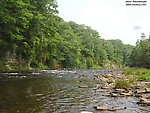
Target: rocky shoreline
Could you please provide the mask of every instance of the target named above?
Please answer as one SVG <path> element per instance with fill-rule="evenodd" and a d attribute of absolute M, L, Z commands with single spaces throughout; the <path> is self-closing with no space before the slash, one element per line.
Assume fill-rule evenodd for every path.
<path fill-rule="evenodd" d="M 143 80 L 137 79 L 132 83 L 131 82 L 130 87 L 126 88 L 120 88 L 116 87 L 116 81 L 118 80 L 131 81 L 131 79 L 135 78 L 139 75 L 130 75 L 130 77 L 124 74 L 122 74 L 122 71 L 110 71 L 105 74 L 94 75 L 92 79 L 97 83 L 100 83 L 95 85 L 92 89 L 93 90 L 97 93 L 102 93 L 102 96 L 106 96 L 111 98 L 112 97 L 134 97 L 139 98 L 139 102 L 136 103 L 142 106 L 150 106 L 150 88 L 147 88 L 147 85 L 150 84 L 150 81 Z M 114 108 L 110 108 L 103 106 L 95 106 L 96 110 L 106 110 L 110 111 L 115 110 L 121 110 L 126 109 L 126 106 Z M 82 82 L 82 79 L 86 78 L 86 75 L 79 75 L 72 78 L 77 79 L 81 79 L 80 82 Z M 89 86 L 85 85 L 81 86 L 78 87 L 80 88 L 90 88 Z"/>

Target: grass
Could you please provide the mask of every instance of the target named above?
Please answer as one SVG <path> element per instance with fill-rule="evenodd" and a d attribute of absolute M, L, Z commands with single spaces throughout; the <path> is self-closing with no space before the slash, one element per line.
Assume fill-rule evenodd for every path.
<path fill-rule="evenodd" d="M 115 87 L 118 88 L 129 88 L 130 87 L 130 83 L 128 81 L 122 80 L 117 80 L 115 83 Z"/>
<path fill-rule="evenodd" d="M 110 78 L 111 77 L 107 75 L 103 76 L 106 78 Z"/>
<path fill-rule="evenodd" d="M 146 74 L 141 75 L 137 78 L 139 79 L 146 80 L 150 81 L 150 73 L 146 73 Z"/>
<path fill-rule="evenodd" d="M 129 82 L 131 84 L 135 83 L 136 82 L 136 78 L 134 77 L 130 79 Z"/>
<path fill-rule="evenodd" d="M 121 72 L 124 74 L 128 76 L 131 75 L 137 75 L 137 79 L 148 80 L 150 81 L 150 69 L 140 68 L 127 68 L 129 69 L 125 69 L 125 70 Z"/>
<path fill-rule="evenodd" d="M 108 83 L 114 83 L 114 81 L 113 80 L 109 80 Z"/>
<path fill-rule="evenodd" d="M 150 82 L 148 85 L 147 83 L 147 88 L 150 88 Z"/>

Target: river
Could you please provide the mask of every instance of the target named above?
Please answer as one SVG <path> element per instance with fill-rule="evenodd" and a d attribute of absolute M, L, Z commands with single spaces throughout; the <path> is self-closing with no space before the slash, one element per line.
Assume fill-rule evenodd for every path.
<path fill-rule="evenodd" d="M 100 92 L 96 92 L 92 89 L 96 83 L 93 79 L 93 76 L 102 73 L 106 73 L 111 70 L 107 69 L 81 69 L 77 70 L 42 70 L 32 73 L 1 73 L 0 78 L 0 113 L 79 113 L 82 111 L 90 111 L 94 113 L 146 113 L 150 112 L 150 108 L 145 106 L 145 107 L 136 104 L 139 100 L 138 98 L 132 97 L 106 97 L 101 95 L 104 94 Z M 124 110 L 112 111 L 98 111 L 93 107 L 95 106 L 104 106 L 109 107 L 124 106 L 128 108 Z M 86 77 L 82 79 L 82 83 L 79 78 L 75 79 L 74 78 L 75 76 L 82 75 L 80 74 L 84 74 Z M 90 87 L 88 88 L 79 88 L 80 85 L 87 85 Z"/>

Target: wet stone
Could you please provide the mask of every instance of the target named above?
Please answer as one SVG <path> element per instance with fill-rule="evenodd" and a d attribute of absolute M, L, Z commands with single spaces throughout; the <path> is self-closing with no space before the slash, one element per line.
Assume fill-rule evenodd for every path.
<path fill-rule="evenodd" d="M 81 111 L 81 113 L 92 113 L 94 112 L 86 111 Z"/>
<path fill-rule="evenodd" d="M 123 110 L 127 108 L 125 107 L 115 107 L 111 109 L 108 110 L 110 111 Z"/>
<path fill-rule="evenodd" d="M 150 106 L 150 101 L 146 99 L 142 99 L 144 100 L 140 100 L 140 102 L 137 102 L 137 104 Z"/>
<path fill-rule="evenodd" d="M 112 87 L 105 86 L 103 87 L 100 88 L 102 89 L 110 89 Z"/>
<path fill-rule="evenodd" d="M 148 100 L 144 98 L 140 98 L 140 101 L 146 101 Z"/>
<path fill-rule="evenodd" d="M 137 90 L 134 92 L 139 94 L 140 93 L 145 93 L 145 89 L 140 89 L 138 90 Z"/>
<path fill-rule="evenodd" d="M 101 107 L 97 106 L 96 109 L 99 110 L 109 110 L 109 108 L 107 107 Z"/>
<path fill-rule="evenodd" d="M 119 95 L 115 93 L 111 93 L 111 97 L 118 97 Z"/>
<path fill-rule="evenodd" d="M 150 88 L 145 88 L 146 93 L 150 93 Z"/>
<path fill-rule="evenodd" d="M 131 94 L 129 93 L 121 93 L 121 95 L 126 96 L 131 96 Z"/>
<path fill-rule="evenodd" d="M 115 89 L 115 91 L 120 92 L 125 92 L 127 90 L 123 89 Z"/>
<path fill-rule="evenodd" d="M 104 93 L 108 91 L 106 90 L 96 90 L 96 92 L 100 92 Z"/>
<path fill-rule="evenodd" d="M 101 96 L 108 96 L 108 97 L 112 95 L 110 94 L 104 94 Z"/>
<path fill-rule="evenodd" d="M 123 110 L 127 108 L 125 107 L 111 107 L 113 108 L 105 107 L 98 106 L 97 105 L 96 110 L 105 110 L 112 111 Z"/>
<path fill-rule="evenodd" d="M 79 86 L 79 88 L 88 88 L 88 86 Z"/>
<path fill-rule="evenodd" d="M 135 94 L 135 97 L 142 97 L 142 95 L 140 94 Z"/>

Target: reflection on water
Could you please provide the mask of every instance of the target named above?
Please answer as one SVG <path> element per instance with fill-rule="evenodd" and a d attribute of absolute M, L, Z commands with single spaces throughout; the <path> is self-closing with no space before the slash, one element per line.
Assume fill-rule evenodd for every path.
<path fill-rule="evenodd" d="M 143 107 L 136 104 L 138 100 L 137 98 L 130 97 L 118 98 L 106 97 L 102 96 L 102 93 L 95 93 L 91 88 L 81 89 L 83 88 L 78 88 L 79 85 L 87 85 L 91 87 L 93 87 L 96 83 L 89 77 L 96 74 L 102 73 L 102 70 L 96 70 L 92 73 L 88 70 L 65 71 L 50 70 L 48 71 L 43 71 L 43 74 L 37 76 L 27 77 L 21 78 L 23 77 L 12 77 L 14 78 L 9 77 L 9 79 L 1 79 L 0 82 L 0 112 L 5 113 L 15 113 L 19 112 L 32 113 L 30 112 L 35 113 L 39 112 L 44 113 L 60 113 L 65 112 L 78 113 L 82 111 L 91 111 L 95 113 L 97 113 L 97 112 L 93 107 L 97 105 L 113 107 L 120 105 L 121 106 L 126 106 L 127 108 L 126 110 L 116 111 L 116 113 L 137 113 L 146 112 L 144 113 L 150 112 L 150 108 L 148 107 Z M 74 79 L 71 77 L 82 74 L 82 73 L 86 74 L 88 77 L 83 81 L 85 82 L 77 82 L 80 80 L 76 79 Z M 100 113 L 110 113 L 110 111 L 104 111 Z M 27 75 L 22 75 L 25 76 Z"/>

